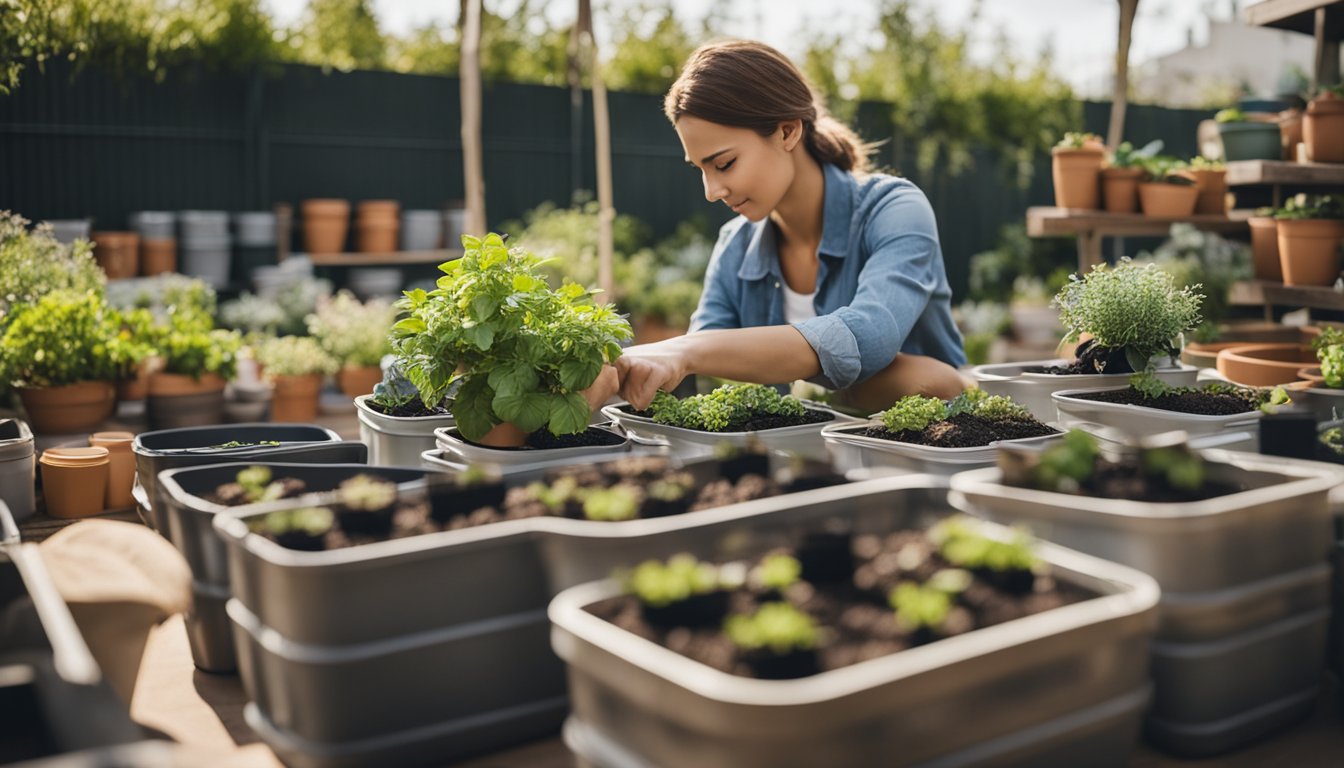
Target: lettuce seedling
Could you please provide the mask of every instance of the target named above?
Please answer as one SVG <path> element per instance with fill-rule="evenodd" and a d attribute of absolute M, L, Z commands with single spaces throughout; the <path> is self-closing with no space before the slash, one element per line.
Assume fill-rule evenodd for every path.
<path fill-rule="evenodd" d="M 1172 488 L 1190 491 L 1198 490 L 1204 484 L 1205 472 L 1204 462 L 1200 455 L 1183 445 L 1146 449 L 1142 452 L 1141 461 L 1145 474 L 1166 484 Z"/>
<path fill-rule="evenodd" d="M 815 650 L 819 640 L 819 630 L 813 618 L 790 604 L 782 602 L 764 603 L 752 616 L 736 614 L 725 619 L 723 631 L 732 643 L 743 650 L 754 651 L 766 649 L 779 656 L 796 651 Z"/>
<path fill-rule="evenodd" d="M 941 399 L 917 395 L 909 395 L 901 399 L 879 416 L 886 429 L 893 432 L 922 430 L 932 423 L 946 419 L 949 415 L 947 406 Z"/>
<path fill-rule="evenodd" d="M 1060 442 L 1042 453 L 1039 462 L 1032 470 L 1032 483 L 1040 489 L 1074 494 L 1093 474 L 1100 451 L 1095 437 L 1081 430 L 1074 429 L 1069 431 Z"/>
<path fill-rule="evenodd" d="M 718 571 L 710 564 L 700 562 L 688 554 L 673 555 L 666 563 L 655 560 L 646 561 L 635 568 L 627 578 L 627 590 L 639 599 L 642 604 L 656 608 L 664 607 L 701 595 L 716 591 L 719 587 Z"/>
<path fill-rule="evenodd" d="M 279 482 L 273 482 L 271 470 L 267 467 L 258 465 L 248 467 L 239 471 L 236 477 L 237 484 L 243 488 L 244 495 L 248 502 L 253 503 L 276 500 L 282 498 L 284 494 L 284 485 Z"/>
<path fill-rule="evenodd" d="M 791 556 L 782 554 L 766 556 L 757 567 L 752 570 L 751 581 L 762 588 L 781 592 L 797 582 L 802 576 L 802 566 L 799 560 Z"/>
<path fill-rule="evenodd" d="M 790 416 L 802 416 L 806 409 L 802 402 L 791 396 L 781 394 L 772 387 L 754 384 L 728 384 L 719 387 L 709 394 L 694 396 L 679 400 L 665 391 L 657 393 L 648 410 L 655 422 L 690 429 L 713 432 L 732 431 L 754 418 L 767 415 Z"/>
<path fill-rule="evenodd" d="M 623 484 L 604 489 L 598 488 L 581 491 L 583 513 L 588 520 L 599 521 L 620 521 L 636 519 L 639 509 L 639 496 L 637 490 Z"/>
<path fill-rule="evenodd" d="M 1034 543 L 1030 535 L 1024 530 L 1014 529 L 1011 539 L 1005 542 L 990 538 L 980 533 L 955 516 L 931 528 L 928 535 L 938 548 L 941 555 L 950 563 L 960 568 L 998 572 L 1031 571 L 1039 562 L 1033 552 Z"/>
<path fill-rule="evenodd" d="M 962 569 L 944 569 L 935 573 L 922 585 L 909 581 L 902 582 L 892 589 L 888 597 L 889 604 L 895 610 L 897 623 L 908 633 L 924 629 L 935 631 L 945 622 L 953 606 L 955 598 L 969 586 L 972 580 L 971 574 Z"/>
<path fill-rule="evenodd" d="M 340 484 L 339 488 L 342 502 L 348 509 L 370 512 L 385 510 L 393 506 L 397 498 L 397 488 L 395 483 L 365 474 L 360 474 L 348 479 Z"/>

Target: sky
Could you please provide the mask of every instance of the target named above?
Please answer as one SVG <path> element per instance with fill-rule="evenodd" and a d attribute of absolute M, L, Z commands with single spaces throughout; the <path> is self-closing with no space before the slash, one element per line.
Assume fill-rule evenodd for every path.
<path fill-rule="evenodd" d="M 1117 0 L 981 0 L 981 32 L 973 41 L 973 54 L 983 59 L 992 55 L 994 39 L 1002 29 L 1019 59 L 1033 60 L 1048 46 L 1054 53 L 1055 70 L 1085 96 L 1104 90 L 1115 54 L 1119 11 Z M 724 34 L 761 40 L 797 58 L 802 52 L 803 30 L 845 34 L 872 28 L 878 12 L 878 0 L 670 0 L 682 21 L 697 23 L 715 3 L 729 7 Z M 1141 0 L 1134 30 L 1130 61 L 1132 66 L 1184 47 L 1191 32 L 1197 44 L 1207 38 L 1207 17 L 1231 19 L 1234 6 L 1243 9 L 1251 0 Z M 453 22 L 457 15 L 458 0 L 372 0 L 383 30 L 399 34 L 430 21 Z M 945 28 L 962 28 L 976 0 L 911 0 L 916 8 L 934 15 Z M 299 18 L 307 0 L 263 0 L 283 25 Z M 570 0 L 536 1 L 554 21 L 572 20 L 577 2 Z M 601 8 L 628 4 L 634 0 L 594 0 L 599 46 L 603 35 Z M 515 0 L 483 0 L 491 9 L 515 6 Z"/>

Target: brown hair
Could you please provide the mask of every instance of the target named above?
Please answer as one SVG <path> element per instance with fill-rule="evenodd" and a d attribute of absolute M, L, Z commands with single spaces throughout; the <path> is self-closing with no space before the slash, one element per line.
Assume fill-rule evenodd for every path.
<path fill-rule="evenodd" d="M 753 41 L 728 41 L 704 45 L 693 53 L 665 97 L 664 113 L 674 123 L 685 114 L 717 124 L 751 129 L 763 136 L 769 136 L 777 130 L 780 122 L 797 119 L 802 121 L 805 148 L 816 159 L 855 173 L 865 173 L 870 169 L 869 156 L 874 146 L 863 142 L 855 132 L 831 116 L 824 105 L 816 98 L 805 77 L 789 59 L 772 47 Z"/>

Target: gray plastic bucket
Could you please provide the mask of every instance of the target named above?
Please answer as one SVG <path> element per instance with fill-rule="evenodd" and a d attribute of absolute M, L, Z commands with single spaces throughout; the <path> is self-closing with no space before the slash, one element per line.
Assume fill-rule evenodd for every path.
<path fill-rule="evenodd" d="M 27 424 L 19 419 L 2 419 L 0 423 L 0 501 L 7 505 L 16 520 L 23 521 L 35 513 L 34 493 L 35 471 L 34 448 L 34 438 Z"/>
<path fill-rule="evenodd" d="M 173 239 L 175 235 L 175 215 L 169 211 L 137 211 L 131 213 L 128 218 L 130 228 L 137 232 L 142 240 L 158 240 Z"/>

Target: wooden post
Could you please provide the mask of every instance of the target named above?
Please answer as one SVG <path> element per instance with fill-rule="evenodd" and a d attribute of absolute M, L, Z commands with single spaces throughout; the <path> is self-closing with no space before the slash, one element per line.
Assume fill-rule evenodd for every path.
<path fill-rule="evenodd" d="M 460 76 L 460 92 L 462 119 L 461 130 L 466 208 L 466 231 L 474 236 L 484 236 L 487 231 L 481 131 L 481 73 L 480 60 L 481 0 L 463 0 Z"/>
<path fill-rule="evenodd" d="M 1123 141 L 1124 122 L 1127 104 L 1128 82 L 1128 59 L 1134 21 L 1139 0 L 1119 0 L 1120 14 L 1111 112 L 1107 137 L 1107 147 L 1113 150 Z"/>
<path fill-rule="evenodd" d="M 610 125 L 606 92 L 602 77 L 597 47 L 593 33 L 591 5 L 590 0 L 579 0 L 578 25 L 583 43 L 590 53 L 592 88 L 594 112 L 597 195 L 599 207 L 598 232 L 598 257 L 599 261 L 598 286 L 604 293 L 603 300 L 608 301 L 612 299 L 614 287 L 613 225 L 615 216 L 612 187 Z"/>

